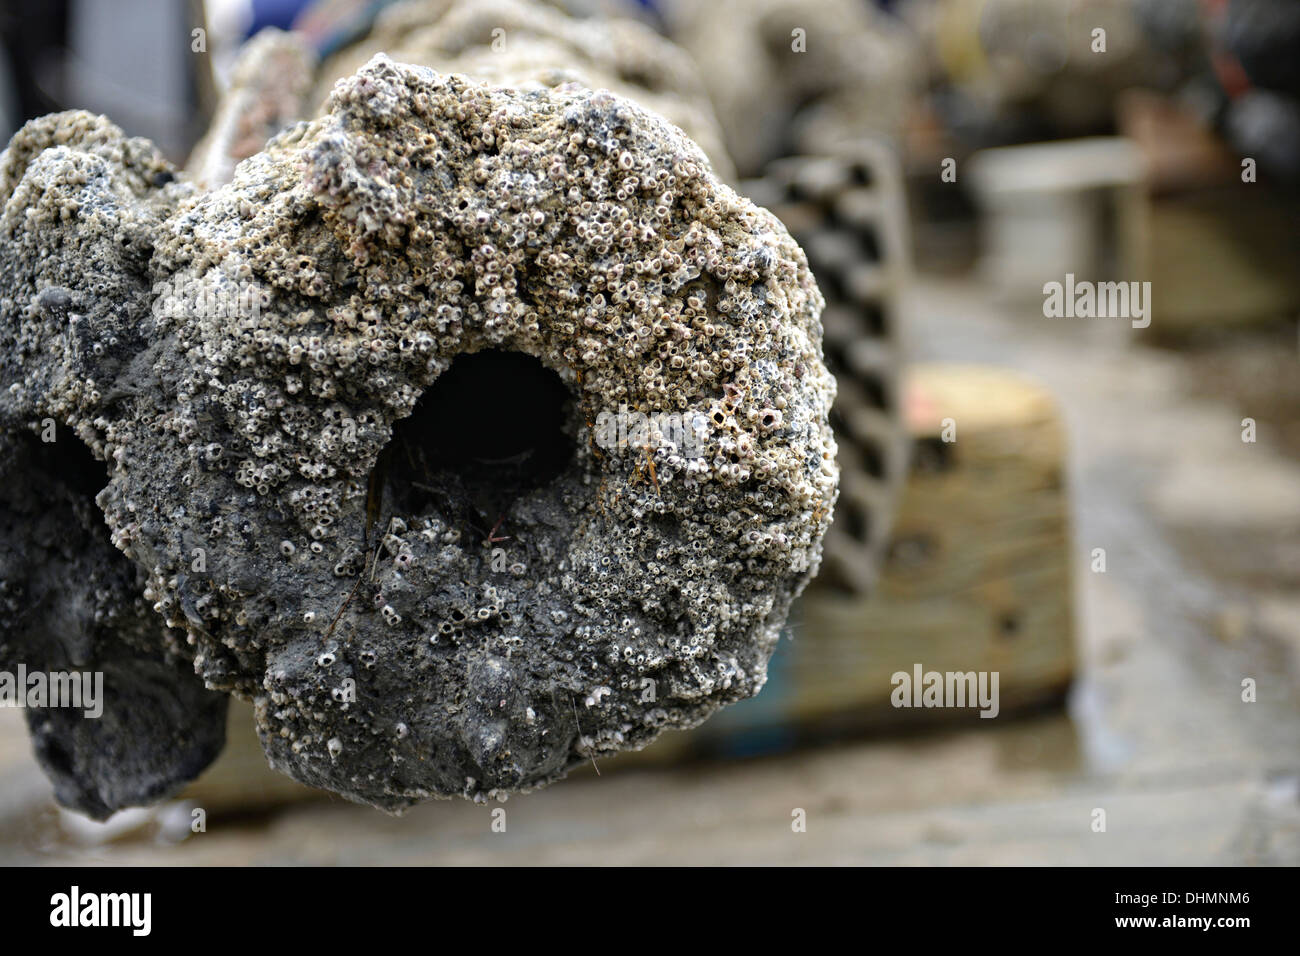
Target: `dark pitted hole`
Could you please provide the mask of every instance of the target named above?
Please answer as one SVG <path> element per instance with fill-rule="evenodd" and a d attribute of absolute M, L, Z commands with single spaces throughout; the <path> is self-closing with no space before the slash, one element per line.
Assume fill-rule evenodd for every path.
<path fill-rule="evenodd" d="M 570 393 L 558 375 L 531 355 L 494 349 L 459 355 L 418 401 L 411 415 L 395 424 L 393 436 L 376 466 L 371 488 L 382 487 L 382 513 L 413 516 L 433 510 L 453 520 L 468 520 L 486 533 L 516 498 L 553 482 L 573 460 L 574 443 L 563 427 L 572 408 Z"/>
<path fill-rule="evenodd" d="M 1014 639 L 1020 633 L 1021 627 L 1021 621 L 1019 616 L 1014 612 L 1008 611 L 1002 613 L 999 617 L 997 626 L 998 628 L 998 635 L 1001 639 L 1008 640 Z"/>
<path fill-rule="evenodd" d="M 93 505 L 97 495 L 108 483 L 107 465 L 96 458 L 86 444 L 66 427 L 59 426 L 54 433 L 55 440 L 47 442 L 35 435 L 25 435 L 33 462 L 38 472 L 54 483 L 64 486 L 76 498 Z"/>

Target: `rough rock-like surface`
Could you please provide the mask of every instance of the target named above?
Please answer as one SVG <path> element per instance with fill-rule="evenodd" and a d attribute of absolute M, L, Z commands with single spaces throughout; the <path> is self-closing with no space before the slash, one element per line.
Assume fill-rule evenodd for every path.
<path fill-rule="evenodd" d="M 367 34 L 319 63 L 303 38 L 271 29 L 262 31 L 242 49 L 229 89 L 224 93 L 210 130 L 187 163 L 187 175 L 211 187 L 229 182 L 235 165 L 296 119 L 317 116 L 326 109 L 334 82 L 353 74 L 379 52 L 399 62 L 428 67 L 444 73 L 462 73 L 494 86 L 522 90 L 552 88 L 567 84 L 610 91 L 625 97 L 679 125 L 706 153 L 716 175 L 729 182 L 735 175 L 699 73 L 686 53 L 642 23 L 625 18 L 577 20 L 541 0 L 408 0 L 383 9 Z"/>
<path fill-rule="evenodd" d="M 384 52 L 397 61 L 470 76 L 492 85 L 521 89 L 550 88 L 571 82 L 590 89 L 607 89 L 632 100 L 678 125 L 704 150 L 720 179 L 735 178 L 718 122 L 698 70 L 687 53 L 643 23 L 623 18 L 576 19 L 539 0 L 406 0 L 383 11 L 370 35 L 323 62 L 315 102 L 322 103 L 337 78 L 351 75 L 376 53 Z"/>
<path fill-rule="evenodd" d="M 208 687 L 254 699 L 261 739 L 273 764 L 302 781 L 392 810 L 430 796 L 485 796 L 540 786 L 591 756 L 644 745 L 664 728 L 687 726 L 758 690 L 790 603 L 815 570 L 836 492 L 835 447 L 826 418 L 835 387 L 821 360 L 820 298 L 800 251 L 777 220 L 718 181 L 702 151 L 675 127 L 619 96 L 568 86 L 512 91 L 377 58 L 335 88 L 325 116 L 286 132 L 237 168 L 231 184 L 204 194 L 176 182 L 152 150 L 87 114 L 61 114 L 27 125 L 0 160 L 0 427 L 14 436 L 48 416 L 77 434 L 111 472 L 99 499 L 112 541 L 147 577 L 144 594 L 172 628 L 150 648 L 162 660 L 187 659 Z M 701 422 L 702 452 L 653 429 L 646 447 L 598 447 L 593 425 L 621 409 L 679 413 Z"/>
<path fill-rule="evenodd" d="M 106 483 L 104 466 L 90 458 L 76 438 L 66 433 L 50 444 L 22 433 L 0 436 L 0 668 L 13 674 L 20 662 L 32 673 L 103 673 L 102 697 L 82 707 L 31 707 L 25 711 L 38 759 L 54 783 L 59 802 L 100 819 L 122 806 L 153 802 L 166 796 L 199 773 L 221 751 L 225 738 L 226 695 L 205 690 L 189 662 L 167 654 L 159 639 L 160 623 L 143 599 L 144 574 L 110 544 L 102 515 L 92 497 Z"/>
<path fill-rule="evenodd" d="M 83 708 L 33 707 L 26 712 L 37 755 L 63 804 L 101 819 L 120 807 L 162 800 L 200 772 L 224 746 L 227 696 L 204 689 L 189 660 L 165 646 L 158 617 L 143 599 L 145 573 L 113 547 L 94 496 L 107 484 L 107 466 L 94 458 L 77 433 L 92 443 L 102 459 L 108 452 L 99 430 L 82 411 L 113 408 L 125 393 L 148 387 L 146 342 L 137 316 L 149 308 L 148 262 L 151 238 L 184 189 L 174 184 L 163 160 L 142 140 L 127 140 L 103 119 L 80 114 L 46 118 L 26 126 L 0 160 L 0 302 L 4 392 L 0 394 L 0 670 L 14 676 L 20 663 L 31 673 L 103 673 L 103 715 L 88 719 Z"/>

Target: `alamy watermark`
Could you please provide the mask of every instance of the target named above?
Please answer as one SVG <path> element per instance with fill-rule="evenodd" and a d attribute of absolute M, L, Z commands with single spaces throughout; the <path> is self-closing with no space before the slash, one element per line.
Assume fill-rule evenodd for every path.
<path fill-rule="evenodd" d="M 1075 280 L 1074 273 L 1066 273 L 1065 282 L 1049 281 L 1043 285 L 1044 300 L 1043 315 L 1049 318 L 1129 318 L 1133 328 L 1145 328 L 1150 325 L 1151 293 L 1151 282 L 1125 281 L 1094 282 L 1089 280 Z"/>
<path fill-rule="evenodd" d="M 0 671 L 0 706 L 9 707 L 56 708 L 83 709 L 85 718 L 96 719 L 103 714 L 103 672 L 48 671 L 28 671 L 25 664 L 18 664 L 16 672 Z"/>
<path fill-rule="evenodd" d="M 217 283 L 190 278 L 173 277 L 154 284 L 152 291 L 155 297 L 151 312 L 155 318 L 179 319 L 197 316 L 220 319 L 259 318 L 263 305 L 268 303 L 265 290 L 248 281 Z"/>
<path fill-rule="evenodd" d="M 656 449 L 666 442 L 674 446 L 679 454 L 687 458 L 703 458 L 706 439 L 709 433 L 708 418 L 700 412 L 675 413 L 663 412 L 647 414 L 630 410 L 623 404 L 617 412 L 599 412 L 593 431 L 596 444 L 606 451 Z"/>
<path fill-rule="evenodd" d="M 151 931 L 152 894 L 147 892 L 84 892 L 74 884 L 67 893 L 56 893 L 51 898 L 50 926 L 58 928 L 128 928 L 136 937 L 149 936 Z"/>
<path fill-rule="evenodd" d="M 1000 711 L 999 696 L 999 671 L 940 672 L 923 670 L 923 664 L 915 663 L 912 672 L 898 671 L 891 676 L 891 683 L 894 687 L 890 697 L 893 707 L 957 708 L 980 707 L 980 718 L 995 718 Z"/>

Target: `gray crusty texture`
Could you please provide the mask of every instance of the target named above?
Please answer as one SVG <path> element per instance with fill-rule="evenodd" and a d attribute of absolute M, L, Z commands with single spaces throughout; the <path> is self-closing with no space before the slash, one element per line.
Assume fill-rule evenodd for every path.
<path fill-rule="evenodd" d="M 398 62 L 428 67 L 446 73 L 464 73 L 491 85 L 523 90 L 572 83 L 592 89 L 604 89 L 629 98 L 678 126 L 706 152 L 718 177 L 730 183 L 735 174 L 705 87 L 690 55 L 643 23 L 620 17 L 573 18 L 543 0 L 405 0 L 382 10 L 368 36 L 344 48 L 319 65 L 314 106 L 324 101 L 336 78 L 352 75 L 374 55 L 382 51 Z"/>
<path fill-rule="evenodd" d="M 186 163 L 187 176 L 210 188 L 230 181 L 236 163 L 261 149 L 273 135 L 297 120 L 320 115 L 327 107 L 334 82 L 353 74 L 381 51 L 396 61 L 449 73 L 463 73 L 490 85 L 525 91 L 573 84 L 592 89 L 605 89 L 632 100 L 677 125 L 704 150 L 719 178 L 731 182 L 735 174 L 702 82 L 689 55 L 642 23 L 620 18 L 575 19 L 548 5 L 549 0 L 404 0 L 380 10 L 369 32 L 320 62 L 303 35 L 266 28 L 245 44 L 209 129 Z"/>
<path fill-rule="evenodd" d="M 0 669 L 13 674 L 21 663 L 31 672 L 102 672 L 103 716 L 86 720 L 83 709 L 33 708 L 25 712 L 38 758 L 53 782 L 59 802 L 102 820 L 120 807 L 162 800 L 203 770 L 224 746 L 227 696 L 204 688 L 188 657 L 167 647 L 158 619 L 143 598 L 145 572 L 112 546 L 94 495 L 106 485 L 106 464 L 94 460 L 83 440 L 103 459 L 112 455 L 103 433 L 113 417 L 130 413 L 119 402 L 135 390 L 158 389 L 146 322 L 150 302 L 149 265 L 153 241 L 186 189 L 172 182 L 168 166 L 147 142 L 127 139 L 107 121 L 83 113 L 48 116 L 25 126 L 0 159 L 0 373 L 4 388 L 0 392 Z"/>
<path fill-rule="evenodd" d="M 86 708 L 32 707 L 25 712 L 37 756 L 49 775 L 60 802 L 101 820 L 122 806 L 154 802 L 198 774 L 221 751 L 225 738 L 226 695 L 206 690 L 187 661 L 168 655 L 160 639 L 160 623 L 143 599 L 144 574 L 112 546 L 92 495 L 104 484 L 104 466 L 86 456 L 61 457 L 68 448 L 84 448 L 67 432 L 50 444 L 18 433 L 0 435 L 0 667 L 13 675 L 19 662 L 31 672 L 102 672 L 102 715 L 86 719 Z M 73 468 L 83 481 L 66 480 Z"/>
<path fill-rule="evenodd" d="M 207 687 L 253 699 L 262 742 L 273 765 L 300 780 L 391 811 L 435 795 L 482 798 L 539 787 L 590 757 L 645 745 L 665 728 L 695 725 L 723 704 L 757 693 L 791 602 L 815 571 L 836 493 L 835 445 L 826 419 L 835 386 L 821 359 L 820 297 L 802 253 L 776 219 L 718 181 L 702 151 L 677 128 L 619 96 L 569 85 L 518 92 L 377 57 L 336 87 L 323 117 L 288 130 L 238 167 L 230 184 L 205 194 L 175 182 L 150 147 L 83 113 L 58 114 L 27 125 L 0 160 L 0 308 L 0 426 L 16 436 L 50 415 L 109 464 L 110 482 L 98 497 L 113 543 L 147 578 L 143 594 L 168 624 L 153 648 L 160 661 L 188 660 Z M 500 471 L 429 469 L 419 484 L 389 460 L 394 430 L 456 357 L 486 349 L 533 355 L 563 381 L 565 454 L 550 480 L 501 497 Z M 690 458 L 658 432 L 650 450 L 597 448 L 591 423 L 617 409 L 698 414 L 707 421 L 703 457 Z M 199 306 L 250 288 L 258 306 L 222 316 Z M 176 309 L 156 308 L 157 283 L 196 292 Z M 464 409 L 440 406 L 434 432 Z"/>

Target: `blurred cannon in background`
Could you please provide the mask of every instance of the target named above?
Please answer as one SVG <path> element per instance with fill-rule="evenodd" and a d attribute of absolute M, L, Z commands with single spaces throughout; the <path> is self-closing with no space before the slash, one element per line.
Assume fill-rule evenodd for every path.
<path fill-rule="evenodd" d="M 214 127 L 189 160 L 188 171 L 209 185 L 218 185 L 238 161 L 262 146 L 257 142 L 294 121 L 313 117 L 322 109 L 336 80 L 353 74 L 379 51 L 396 60 L 449 73 L 465 73 L 488 83 L 521 88 L 551 88 L 567 82 L 594 89 L 605 88 L 635 101 L 679 126 L 706 151 L 718 175 L 726 181 L 734 175 L 717 121 L 689 57 L 648 27 L 631 19 L 571 19 L 555 6 L 535 0 L 406 0 L 381 7 L 373 20 L 354 25 L 352 40 L 341 43 L 330 34 L 324 60 L 305 34 L 265 31 L 242 49 L 233 71 L 233 81 L 218 105 Z"/>
<path fill-rule="evenodd" d="M 336 79 L 350 75 L 381 50 L 397 61 L 426 66 L 442 72 L 462 72 L 486 82 L 505 85 L 553 87 L 570 81 L 594 89 L 605 88 L 631 99 L 681 127 L 706 152 L 723 180 L 733 179 L 732 163 L 699 72 L 681 49 L 636 20 L 621 18 L 571 18 L 556 5 L 536 0 L 405 0 L 381 11 L 368 35 L 340 49 L 320 64 L 313 107 L 323 103 Z"/>
<path fill-rule="evenodd" d="M 895 141 L 920 80 L 914 39 L 902 23 L 861 0 L 666 0 L 661 6 L 670 36 L 693 56 L 723 127 L 729 150 L 742 176 L 759 176 L 770 161 L 784 156 L 834 154 L 835 148 L 869 135 Z"/>

